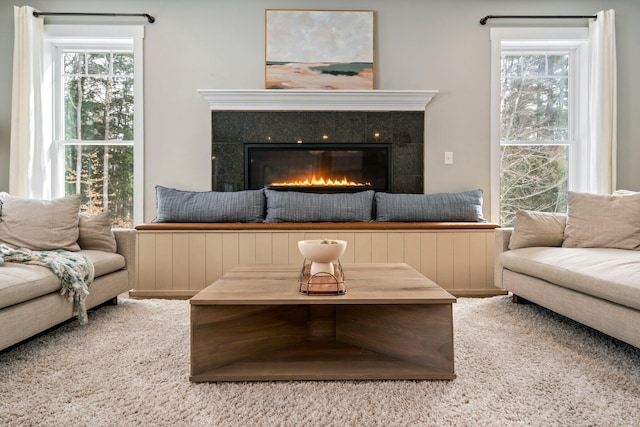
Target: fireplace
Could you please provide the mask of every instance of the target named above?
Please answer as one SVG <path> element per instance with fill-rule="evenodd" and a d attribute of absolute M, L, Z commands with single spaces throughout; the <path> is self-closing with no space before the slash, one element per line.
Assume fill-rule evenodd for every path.
<path fill-rule="evenodd" d="M 332 189 L 293 184 L 279 187 L 289 189 L 304 189 L 308 191 L 352 191 L 353 187 L 398 193 L 424 193 L 424 131 L 426 106 L 437 91 L 342 90 L 338 91 L 324 90 L 202 90 L 198 91 L 209 104 L 211 111 L 212 191 L 236 191 L 244 189 L 268 187 L 282 180 L 272 175 L 272 169 L 285 169 L 298 175 L 293 181 L 312 181 L 314 173 L 313 165 L 331 163 L 334 177 L 316 176 L 316 178 L 337 179 L 364 185 L 336 185 Z M 264 156 L 271 162 L 272 166 L 259 165 L 265 159 L 259 159 L 257 165 L 255 156 Z M 312 157 L 316 160 L 299 160 L 300 156 Z M 354 165 L 361 165 L 360 172 L 354 172 Z"/>
<path fill-rule="evenodd" d="M 257 143 L 244 144 L 244 175 L 245 189 L 257 189 L 265 187 L 274 189 L 319 192 L 351 192 L 367 190 L 383 191 L 388 192 L 392 187 L 391 144 L 367 144 L 357 143 L 353 144 L 305 143 L 273 143 L 269 144 Z"/>

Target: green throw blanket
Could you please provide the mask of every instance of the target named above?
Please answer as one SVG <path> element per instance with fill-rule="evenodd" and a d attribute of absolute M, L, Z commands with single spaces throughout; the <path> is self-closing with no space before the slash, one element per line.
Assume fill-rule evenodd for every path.
<path fill-rule="evenodd" d="M 22 263 L 42 266 L 50 269 L 61 281 L 61 294 L 73 302 L 73 314 L 78 317 L 80 324 L 86 324 L 88 320 L 85 304 L 85 300 L 89 293 L 89 288 L 93 282 L 94 276 L 94 266 L 86 256 L 63 250 L 35 251 L 23 248 L 15 249 L 0 243 L 0 267 L 6 262 Z"/>

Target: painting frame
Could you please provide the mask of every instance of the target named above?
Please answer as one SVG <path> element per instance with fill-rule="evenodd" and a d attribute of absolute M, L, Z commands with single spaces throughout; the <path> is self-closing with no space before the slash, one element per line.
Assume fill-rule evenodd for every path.
<path fill-rule="evenodd" d="M 265 88 L 292 90 L 300 89 L 317 90 L 373 90 L 375 78 L 375 11 L 371 10 L 273 9 L 265 9 Z"/>

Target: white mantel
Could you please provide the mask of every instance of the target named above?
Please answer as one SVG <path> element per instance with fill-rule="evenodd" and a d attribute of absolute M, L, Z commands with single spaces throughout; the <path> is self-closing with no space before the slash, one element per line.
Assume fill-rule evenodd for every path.
<path fill-rule="evenodd" d="M 236 90 L 214 89 L 199 89 L 198 92 L 209 105 L 211 110 L 260 111 L 393 111 L 425 111 L 427 105 L 438 91 L 434 90 L 290 90 L 260 90 L 242 89 Z"/>

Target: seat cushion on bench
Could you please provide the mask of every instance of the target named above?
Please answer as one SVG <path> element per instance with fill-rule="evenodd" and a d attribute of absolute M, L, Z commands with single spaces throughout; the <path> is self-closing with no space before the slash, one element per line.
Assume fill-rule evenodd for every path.
<path fill-rule="evenodd" d="M 0 269 L 0 309 L 48 294 L 61 290 L 60 279 L 52 273 L 50 269 L 46 267 L 18 263 L 6 262 Z M 123 256 L 119 254 L 92 250 L 86 250 L 74 253 L 85 255 L 94 265 L 95 277 L 99 277 L 121 269 L 125 267 L 125 261 Z"/>
<path fill-rule="evenodd" d="M 640 275 L 640 252 L 620 249 L 604 248 L 568 248 L 546 247 L 532 247 L 506 251 L 499 254 L 499 262 L 506 268 L 512 271 L 539 278 L 558 285 L 564 287 L 632 308 L 640 310 L 640 283 L 638 279 Z"/>

